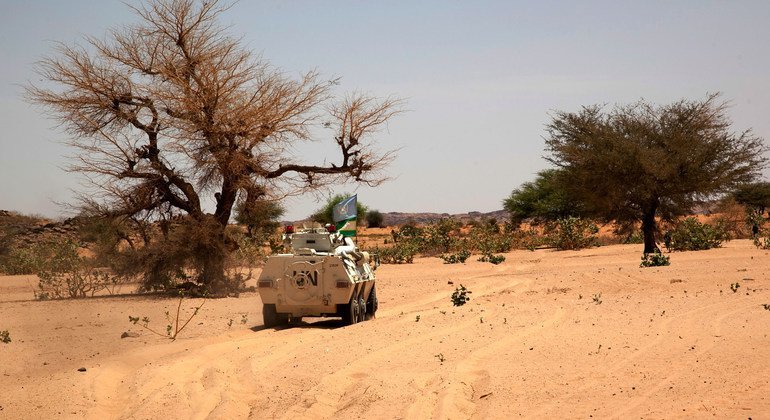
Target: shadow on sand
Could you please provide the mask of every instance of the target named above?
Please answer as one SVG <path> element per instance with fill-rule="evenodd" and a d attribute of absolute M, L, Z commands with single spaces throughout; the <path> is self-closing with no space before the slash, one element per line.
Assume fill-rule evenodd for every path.
<path fill-rule="evenodd" d="M 346 323 L 340 319 L 330 319 L 320 318 L 319 320 L 310 322 L 302 321 L 295 323 L 291 323 L 271 328 L 267 328 L 263 325 L 258 325 L 250 328 L 252 331 L 257 332 L 265 330 L 280 330 L 300 328 L 303 329 L 337 329 L 346 326 Z"/>

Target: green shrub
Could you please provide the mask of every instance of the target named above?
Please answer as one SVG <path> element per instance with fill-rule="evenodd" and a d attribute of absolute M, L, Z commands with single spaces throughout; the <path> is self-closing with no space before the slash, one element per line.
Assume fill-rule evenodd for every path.
<path fill-rule="evenodd" d="M 473 293 L 466 288 L 466 287 L 461 284 L 460 287 L 456 288 L 451 297 L 452 302 L 454 306 L 462 306 L 470 300 L 470 297 L 466 295 Z"/>
<path fill-rule="evenodd" d="M 50 243 L 47 250 L 51 254 L 41 257 L 37 273 L 39 280 L 39 292 L 36 292 L 36 298 L 43 299 L 82 298 L 91 296 L 100 291 L 106 290 L 112 293 L 121 282 L 119 277 L 113 275 L 107 271 L 98 269 L 92 266 L 88 260 L 78 255 L 78 245 L 73 241 L 67 240 Z"/>
<path fill-rule="evenodd" d="M 10 275 L 18 275 L 31 274 L 35 273 L 40 265 L 40 260 L 39 256 L 43 250 L 44 245 L 40 244 L 29 248 L 11 248 L 8 253 L 4 256 L 3 260 L 0 264 L 0 272 Z"/>
<path fill-rule="evenodd" d="M 592 221 L 576 217 L 567 217 L 548 223 L 546 227 L 550 244 L 559 250 L 577 250 L 597 245 L 597 238 L 598 228 Z"/>
<path fill-rule="evenodd" d="M 443 259 L 445 264 L 449 264 L 464 263 L 470 257 L 470 253 L 466 250 L 462 250 L 456 253 L 445 255 L 441 255 L 440 258 Z"/>
<path fill-rule="evenodd" d="M 1 331 L 0 332 L 0 342 L 7 344 L 11 342 L 12 341 L 10 337 L 9 331 L 5 330 Z"/>
<path fill-rule="evenodd" d="M 510 234 L 501 232 L 499 227 L 495 221 L 491 220 L 480 224 L 471 231 L 470 238 L 471 246 L 476 250 L 483 254 L 501 253 L 510 251 L 513 245 L 514 237 Z"/>
<path fill-rule="evenodd" d="M 395 244 L 391 247 L 385 248 L 375 248 L 369 251 L 378 254 L 380 259 L 380 263 L 385 264 L 409 264 L 413 263 L 414 257 L 417 253 L 417 248 L 412 242 L 400 242 Z"/>
<path fill-rule="evenodd" d="M 391 231 L 393 242 L 398 246 L 402 246 L 409 252 L 414 251 L 413 255 L 419 253 L 425 255 L 433 255 L 437 256 L 444 253 L 448 253 L 454 249 L 460 249 L 457 230 L 462 226 L 459 221 L 449 218 L 444 218 L 432 224 L 422 228 L 412 225 L 404 225 L 400 229 Z"/>
<path fill-rule="evenodd" d="M 453 235 L 462 225 L 459 221 L 451 218 L 442 218 L 436 222 L 425 227 L 422 236 L 424 239 L 422 243 L 422 248 L 419 252 L 429 255 L 434 255 L 440 253 L 449 253 L 456 241 Z"/>
<path fill-rule="evenodd" d="M 670 248 L 677 251 L 698 250 L 705 250 L 713 248 L 720 247 L 722 242 L 726 239 L 726 234 L 725 230 L 721 225 L 713 226 L 699 222 L 696 218 L 690 217 L 679 223 L 676 227 L 670 234 Z"/>
<path fill-rule="evenodd" d="M 478 261 L 483 262 L 489 262 L 495 265 L 497 265 L 505 261 L 505 256 L 503 255 L 495 255 L 490 253 L 486 253 L 481 256 L 478 260 Z"/>
<path fill-rule="evenodd" d="M 666 266 L 670 265 L 669 257 L 664 255 L 658 251 L 659 252 L 649 253 L 643 254 L 641 260 L 640 267 L 649 267 Z"/>

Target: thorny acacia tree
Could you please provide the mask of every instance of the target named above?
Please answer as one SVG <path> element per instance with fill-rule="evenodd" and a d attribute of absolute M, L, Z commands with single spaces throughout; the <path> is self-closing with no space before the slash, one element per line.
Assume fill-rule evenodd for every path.
<path fill-rule="evenodd" d="M 218 16 L 228 8 L 215 1 L 175 0 L 151 0 L 134 8 L 140 23 L 111 30 L 104 39 L 87 37 L 85 47 L 59 45 L 55 54 L 41 60 L 37 71 L 48 84 L 27 86 L 31 101 L 44 105 L 67 130 L 78 153 L 72 169 L 85 174 L 101 194 L 90 191 L 87 203 L 113 216 L 133 216 L 151 220 L 172 219 L 207 238 L 194 245 L 192 260 L 199 270 L 201 282 L 214 290 L 225 285 L 223 262 L 230 245 L 224 230 L 239 199 L 250 204 L 267 197 L 305 192 L 348 179 L 374 186 L 385 180 L 378 171 L 392 159 L 393 152 L 378 153 L 368 139 L 399 111 L 400 100 L 353 95 L 334 102 L 330 84 L 313 71 L 293 80 L 247 50 L 218 23 Z M 336 130 L 334 137 L 340 153 L 338 163 L 309 164 L 293 156 L 292 147 L 298 142 L 311 140 L 313 127 L 323 125 Z M 213 212 L 205 210 L 213 195 Z M 326 110 L 331 120 L 320 120 Z"/>
<path fill-rule="evenodd" d="M 733 194 L 735 201 L 749 208 L 747 209 L 756 211 L 760 216 L 764 214 L 767 208 L 770 208 L 770 182 L 757 182 L 739 186 Z"/>
<path fill-rule="evenodd" d="M 546 144 L 551 156 L 547 159 L 566 171 L 569 187 L 597 216 L 621 222 L 641 221 L 644 238 L 644 254 L 658 251 L 655 239 L 657 215 L 667 221 L 690 212 L 697 201 L 728 191 L 737 185 L 754 179 L 765 165 L 762 155 L 766 150 L 761 138 L 754 136 L 750 130 L 734 133 L 730 131 L 731 122 L 726 114 L 727 104 L 719 101 L 717 93 L 700 100 L 683 100 L 659 107 L 642 101 L 605 111 L 601 105 L 589 106 L 576 113 L 556 112 L 547 128 Z"/>

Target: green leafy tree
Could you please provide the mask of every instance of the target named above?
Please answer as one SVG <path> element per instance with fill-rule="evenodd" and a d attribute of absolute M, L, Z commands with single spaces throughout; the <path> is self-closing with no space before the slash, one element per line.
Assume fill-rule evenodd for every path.
<path fill-rule="evenodd" d="M 548 169 L 539 172 L 534 181 L 524 183 L 517 189 L 513 190 L 510 196 L 503 201 L 503 207 L 510 215 L 512 224 L 519 225 L 524 219 L 530 219 L 536 223 L 541 223 L 580 215 L 584 206 L 572 195 L 566 186 L 565 171 L 560 169 Z"/>
<path fill-rule="evenodd" d="M 235 211 L 235 220 L 240 224 L 247 226 L 249 236 L 252 237 L 269 234 L 275 231 L 280 225 L 280 218 L 285 214 L 285 210 L 279 202 L 264 200 L 254 200 L 250 202 L 244 200 L 237 204 Z"/>
<path fill-rule="evenodd" d="M 310 216 L 311 220 L 322 224 L 333 223 L 333 210 L 334 206 L 353 195 L 345 193 L 346 194 L 338 194 L 329 197 L 323 206 Z M 357 216 L 356 221 L 358 225 L 362 225 L 364 220 L 366 220 L 368 210 L 366 206 L 359 201 L 356 202 Z"/>
<path fill-rule="evenodd" d="M 383 227 L 384 217 L 380 211 L 376 210 L 368 211 L 366 215 L 367 227 L 376 228 Z"/>
<path fill-rule="evenodd" d="M 701 100 L 683 100 L 667 105 L 657 106 L 641 101 L 628 105 L 619 105 L 608 111 L 598 105 L 584 107 L 578 112 L 557 111 L 547 127 L 546 147 L 551 154 L 548 159 L 564 171 L 569 180 L 570 192 L 589 204 L 593 212 L 604 219 L 625 222 L 641 221 L 644 238 L 644 254 L 659 251 L 655 238 L 657 229 L 656 216 L 668 220 L 688 213 L 699 200 L 710 198 L 733 189 L 738 185 L 752 181 L 765 165 L 762 154 L 767 150 L 761 139 L 748 130 L 737 133 L 732 132 L 726 104 L 714 93 Z"/>
<path fill-rule="evenodd" d="M 746 206 L 757 210 L 761 214 L 765 213 L 766 209 L 770 208 L 770 182 L 757 182 L 740 185 L 733 194 L 735 201 Z"/>

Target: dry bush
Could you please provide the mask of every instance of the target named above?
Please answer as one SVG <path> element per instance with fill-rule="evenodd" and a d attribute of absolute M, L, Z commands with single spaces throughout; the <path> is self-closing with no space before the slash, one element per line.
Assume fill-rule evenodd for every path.
<path fill-rule="evenodd" d="M 37 272 L 39 279 L 39 291 L 34 292 L 37 299 L 55 299 L 92 297 L 98 293 L 103 292 L 114 294 L 126 281 L 125 277 L 114 274 L 110 270 L 96 267 L 93 259 L 80 256 L 78 252 L 79 246 L 73 240 L 65 240 L 41 245 L 38 249 L 46 251 L 36 256 Z"/>
<path fill-rule="evenodd" d="M 716 210 L 717 216 L 711 221 L 723 226 L 730 239 L 746 239 L 752 237 L 750 214 L 743 205 L 736 202 L 734 198 L 728 197 L 719 203 Z"/>

